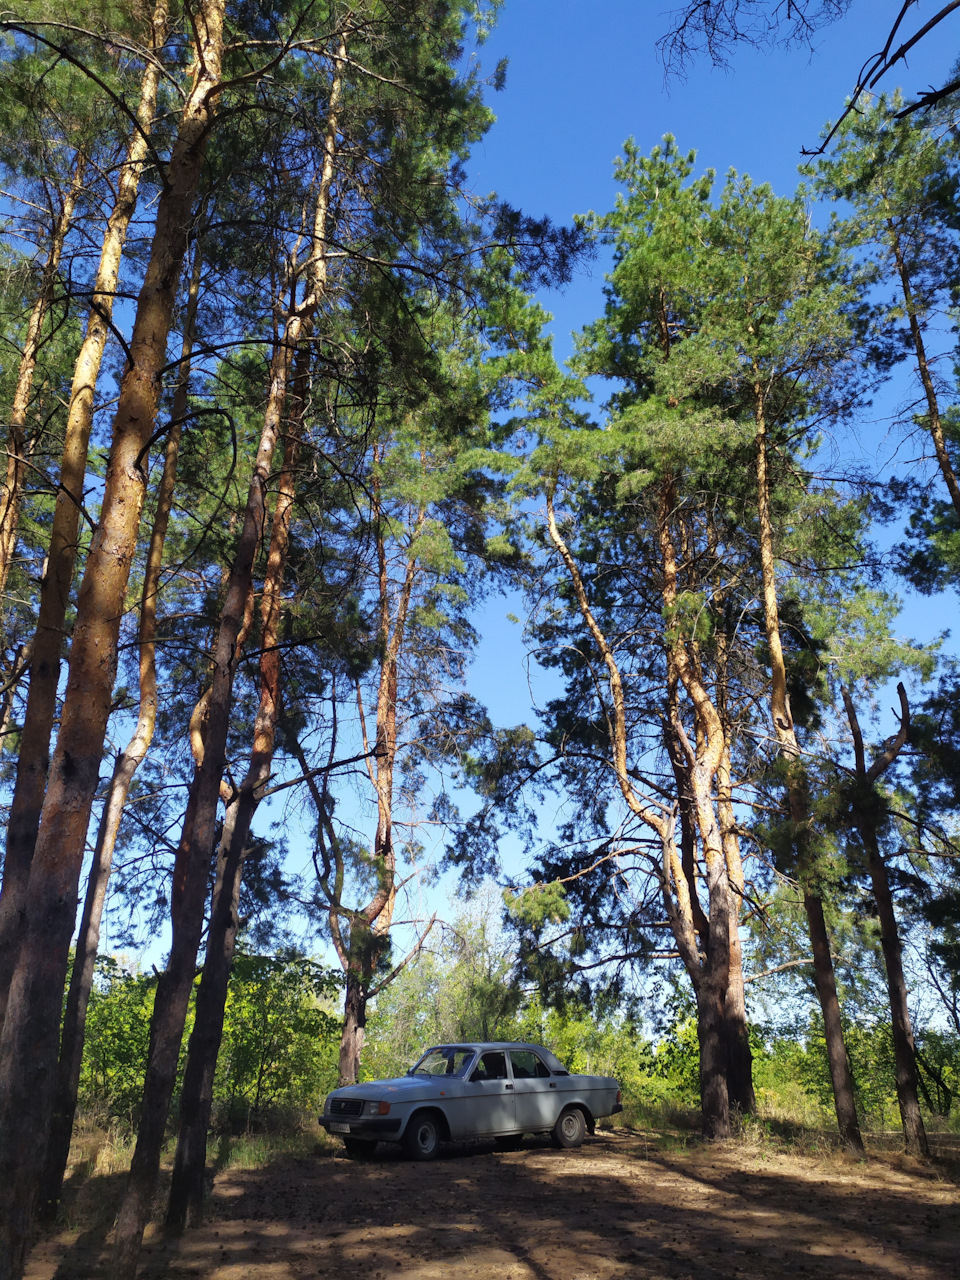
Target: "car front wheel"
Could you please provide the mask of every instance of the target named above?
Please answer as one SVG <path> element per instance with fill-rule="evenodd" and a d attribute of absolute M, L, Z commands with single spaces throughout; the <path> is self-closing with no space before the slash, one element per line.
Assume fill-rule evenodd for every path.
<path fill-rule="evenodd" d="M 436 1116 L 428 1112 L 417 1112 L 409 1121 L 402 1140 L 403 1149 L 409 1158 L 419 1161 L 426 1161 L 434 1159 L 438 1152 L 441 1140 L 439 1123 Z"/>
<path fill-rule="evenodd" d="M 561 1148 L 568 1149 L 578 1148 L 582 1145 L 586 1131 L 586 1122 L 582 1111 L 576 1108 L 572 1108 L 561 1113 L 552 1131 L 552 1139 L 555 1145 Z"/>

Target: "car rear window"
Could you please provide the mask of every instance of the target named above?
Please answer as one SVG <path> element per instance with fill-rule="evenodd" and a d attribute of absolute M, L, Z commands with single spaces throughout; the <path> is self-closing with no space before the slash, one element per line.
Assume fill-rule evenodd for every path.
<path fill-rule="evenodd" d="M 511 1050 L 510 1055 L 515 1079 L 547 1078 L 552 1074 L 536 1053 L 528 1050 Z"/>

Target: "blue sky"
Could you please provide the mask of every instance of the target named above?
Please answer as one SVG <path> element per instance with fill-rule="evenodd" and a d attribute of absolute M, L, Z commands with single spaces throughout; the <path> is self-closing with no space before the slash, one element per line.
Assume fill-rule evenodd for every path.
<path fill-rule="evenodd" d="M 742 46 L 730 52 L 728 70 L 713 68 L 705 57 L 690 66 L 685 79 L 666 81 L 655 43 L 667 27 L 674 0 L 506 0 L 495 30 L 478 55 L 484 70 L 492 71 L 500 57 L 509 59 L 506 87 L 489 98 L 498 121 L 473 152 L 468 170 L 476 192 L 493 192 L 531 214 L 569 223 L 576 213 L 611 209 L 618 190 L 611 170 L 625 138 L 633 135 L 642 151 L 652 150 L 664 133 L 673 133 L 682 149 L 698 151 L 698 169 L 715 168 L 720 178 L 732 167 L 786 195 L 796 189 L 803 147 L 814 147 L 827 120 L 836 120 L 865 60 L 882 47 L 903 0 L 856 0 L 845 18 L 817 34 L 814 47 L 761 51 Z M 530 715 L 529 672 L 538 698 L 549 696 L 550 683 L 525 664 L 520 628 L 505 619 L 521 605 L 493 597 L 478 622 L 484 638 L 473 669 L 474 691 L 500 723 L 516 722 Z M 555 351 L 564 360 L 572 350 L 570 334 L 603 312 L 604 258 L 585 263 L 562 292 L 543 293 L 541 301 L 554 314 Z M 960 10 L 926 39 L 881 87 L 888 92 L 900 85 L 909 96 L 944 81 L 960 51 Z M 858 446 L 884 461 L 895 449 L 886 420 L 904 394 L 894 386 L 859 427 Z M 913 597 L 904 629 L 925 639 L 950 623 L 941 607 Z M 920 0 L 911 32 L 942 6 L 930 0 Z"/>

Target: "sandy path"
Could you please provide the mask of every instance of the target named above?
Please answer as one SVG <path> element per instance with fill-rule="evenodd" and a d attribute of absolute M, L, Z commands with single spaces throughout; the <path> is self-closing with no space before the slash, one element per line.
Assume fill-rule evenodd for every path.
<path fill-rule="evenodd" d="M 608 1280 L 620 1277 L 658 1280 L 779 1280 L 781 1276 L 830 1276 L 842 1280 L 960 1280 L 960 1198 L 956 1184 L 934 1168 L 893 1157 L 860 1166 L 837 1158 L 797 1157 L 734 1144 L 665 1152 L 641 1135 L 620 1130 L 589 1139 L 579 1152 L 560 1152 L 529 1139 L 520 1153 L 502 1154 L 481 1143 L 452 1149 L 433 1164 L 411 1165 L 389 1149 L 369 1163 L 337 1157 L 285 1160 L 262 1170 L 224 1172 L 217 1178 L 207 1224 L 172 1242 L 153 1231 L 147 1238 L 140 1275 L 146 1280 L 202 1277 L 206 1280 L 319 1280 L 329 1277 L 419 1280 Z M 102 1274 L 104 1234 L 65 1232 L 35 1249 L 27 1280 L 79 1280 Z"/>

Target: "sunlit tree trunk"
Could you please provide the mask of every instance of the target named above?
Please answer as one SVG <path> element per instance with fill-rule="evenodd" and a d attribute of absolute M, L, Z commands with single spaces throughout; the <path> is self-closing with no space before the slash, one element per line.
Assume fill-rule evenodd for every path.
<path fill-rule="evenodd" d="M 153 527 L 147 558 L 141 602 L 139 637 L 140 705 L 138 720 L 133 736 L 117 758 L 103 806 L 76 945 L 61 1034 L 57 1089 L 45 1169 L 39 1199 L 41 1217 L 48 1221 L 55 1217 L 70 1147 L 82 1062 L 86 1015 L 93 980 L 103 910 L 116 841 L 131 784 L 151 745 L 156 721 L 157 697 L 155 641 L 157 605 L 165 539 L 174 497 L 182 424 L 187 408 L 190 366 L 199 293 L 202 258 L 199 243 L 195 252 L 186 316 L 177 390 L 174 398 Z"/>
<path fill-rule="evenodd" d="M 912 281 L 904 257 L 900 236 L 893 219 L 887 219 L 889 237 L 899 277 L 907 315 L 917 368 L 927 405 L 927 420 L 926 425 L 932 439 L 939 467 L 955 513 L 960 519 L 960 485 L 949 456 L 941 418 L 937 393 L 927 356 L 922 329 L 917 312 Z"/>
<path fill-rule="evenodd" d="M 706 866 L 708 912 L 704 912 L 698 898 L 692 844 L 685 854 L 678 851 L 672 820 L 645 805 L 633 787 L 628 768 L 626 706 L 622 678 L 614 653 L 593 614 L 580 571 L 557 525 L 552 488 L 546 489 L 547 532 L 568 573 L 579 610 L 601 654 L 607 674 L 610 697 L 607 718 L 613 767 L 621 793 L 630 810 L 660 838 L 663 857 L 660 880 L 664 904 L 681 959 L 690 977 L 696 998 L 700 1065 L 700 1087 L 703 1135 L 711 1139 L 731 1136 L 724 1013 L 730 961 L 730 891 L 712 793 L 723 740 L 716 711 L 680 638 L 667 645 L 668 682 L 672 695 L 671 758 L 686 778 L 678 793 L 691 814 L 691 831 L 683 834 L 685 850 L 695 828 Z M 663 600 L 666 608 L 676 601 L 676 559 L 669 527 L 673 489 L 670 478 L 662 484 L 657 533 L 663 568 Z M 676 705 L 677 682 L 681 682 L 693 705 L 697 726 L 697 747 L 688 741 Z"/>
<path fill-rule="evenodd" d="M 51 302 L 60 262 L 77 200 L 82 191 L 88 161 L 84 152 L 78 152 L 72 181 L 64 196 L 62 206 L 52 225 L 46 261 L 41 274 L 40 285 L 29 319 L 12 402 L 10 407 L 6 450 L 7 454 L 4 479 L 0 494 L 0 602 L 4 598 L 17 540 L 25 465 L 27 426 L 36 366 L 43 340 L 42 333 Z"/>
<path fill-rule="evenodd" d="M 0 894 L 0 1023 L 1 1027 L 10 980 L 15 966 L 24 909 L 23 899 L 35 844 L 46 783 L 64 636 L 64 623 L 76 559 L 79 524 L 96 385 L 110 326 L 123 247 L 136 203 L 140 177 L 148 152 L 148 139 L 156 111 L 157 91 L 161 68 L 159 57 L 168 29 L 168 0 L 157 0 L 152 26 L 151 57 L 146 62 L 137 114 L 137 127 L 132 131 L 125 160 L 118 175 L 116 199 L 106 227 L 85 335 L 75 366 L 68 409 L 62 460 L 31 660 L 28 694 L 17 764 L 16 780 L 7 827 L 3 885 Z M 0 574 L 4 581 L 9 560 L 3 560 L 3 534 L 0 520 Z"/>
<path fill-rule="evenodd" d="M 218 802 L 226 759 L 226 743 L 236 670 L 240 655 L 238 640 L 252 608 L 254 564 L 265 524 L 267 495 L 275 447 L 280 435 L 293 359 L 319 305 L 324 278 L 316 263 L 326 257 L 327 216 L 333 157 L 331 150 L 329 175 L 320 181 L 310 238 L 310 251 L 303 273 L 307 282 L 304 298 L 297 304 L 294 290 L 283 333 L 272 358 L 266 410 L 239 538 L 228 582 L 214 649 L 212 682 L 204 706 L 203 752 L 192 781 L 184 825 L 175 860 L 171 902 L 172 941 L 167 967 L 160 979 L 154 1005 L 140 1125 L 128 1182 L 117 1222 L 113 1268 L 115 1280 L 133 1280 L 143 1234 L 150 1213 L 203 923 L 208 873 L 215 843 Z M 335 140 L 340 87 L 339 73 L 333 80 L 327 134 Z M 346 54 L 341 42 L 338 71 Z"/>
<path fill-rule="evenodd" d="M 845 1044 L 839 1000 L 822 899 L 818 893 L 809 850 L 809 800 L 805 771 L 789 705 L 779 615 L 772 522 L 770 512 L 770 487 L 767 428 L 762 383 L 754 386 L 759 543 L 760 548 L 765 629 L 771 667 L 770 708 L 775 735 L 786 766 L 788 799 L 798 870 L 813 958 L 814 982 L 822 1013 L 839 1132 L 846 1147 L 860 1158 L 865 1152 L 857 1118 L 852 1072 Z"/>
<path fill-rule="evenodd" d="M 742 1114 L 752 1114 L 756 1109 L 756 1098 L 753 1083 L 753 1063 L 746 1006 L 742 953 L 739 931 L 745 882 L 732 798 L 729 745 L 726 741 L 717 776 L 717 796 L 718 816 L 730 890 L 730 963 L 724 1015 L 728 1061 L 728 1087 L 731 1104 Z"/>
<path fill-rule="evenodd" d="M 686 744 L 701 852 L 706 873 L 709 914 L 708 936 L 702 941 L 703 961 L 696 995 L 697 1001 L 703 1133 L 707 1139 L 723 1139 L 731 1135 L 729 1100 L 726 1008 L 730 975 L 731 927 L 735 917 L 724 849 L 712 793 L 725 750 L 725 738 L 720 718 L 681 635 L 668 640 L 668 655 L 693 705 L 697 729 L 697 745 Z M 675 505 L 674 481 L 669 476 L 662 482 L 658 524 L 658 535 L 663 573 L 662 595 L 665 615 L 670 617 L 677 603 L 678 567 L 670 523 Z"/>
<path fill-rule="evenodd" d="M 3 1225 L 0 1272 L 3 1278 L 20 1276 L 46 1147 L 57 1069 L 61 1003 L 87 828 L 97 785 L 116 669 L 119 627 L 138 534 L 146 477 L 143 458 L 153 431 L 175 299 L 220 78 L 225 0 L 205 0 L 193 10 L 198 52 L 157 211 L 155 230 L 131 339 L 129 362 L 121 383 L 104 486 L 100 522 L 89 553 L 78 600 L 66 692 L 27 890 L 26 923 L 0 1042 L 0 1221 Z"/>
<path fill-rule="evenodd" d="M 293 510 L 300 437 L 306 405 L 308 346 L 302 345 L 298 355 L 294 412 L 285 438 L 284 461 L 273 517 L 270 547 L 261 605 L 260 671 L 261 689 L 250 761 L 245 778 L 227 806 L 217 860 L 217 868 L 205 956 L 180 1098 L 178 1140 L 166 1223 L 167 1229 L 177 1232 L 200 1219 L 204 1193 L 207 1135 L 212 1105 L 214 1079 L 222 1035 L 226 999 L 239 923 L 240 887 L 251 824 L 272 768 L 280 695 L 280 622 L 283 584 Z"/>

